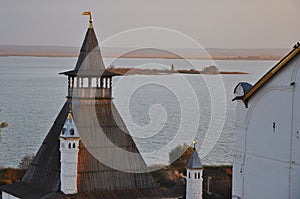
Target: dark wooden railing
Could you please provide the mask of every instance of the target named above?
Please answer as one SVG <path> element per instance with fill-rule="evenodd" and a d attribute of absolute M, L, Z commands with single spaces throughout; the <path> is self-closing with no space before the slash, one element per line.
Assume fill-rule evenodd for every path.
<path fill-rule="evenodd" d="M 68 91 L 68 97 L 73 98 L 84 98 L 99 99 L 103 98 L 104 99 L 111 99 L 112 97 L 112 92 L 111 88 L 89 88 L 82 87 L 78 88 L 69 88 Z"/>

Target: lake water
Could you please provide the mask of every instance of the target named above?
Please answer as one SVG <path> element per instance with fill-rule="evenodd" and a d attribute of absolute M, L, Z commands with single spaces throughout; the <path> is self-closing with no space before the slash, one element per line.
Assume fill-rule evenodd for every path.
<path fill-rule="evenodd" d="M 183 60 L 153 59 L 123 59 L 114 60 L 105 58 L 106 65 L 115 65 L 115 67 L 142 67 L 169 68 L 173 63 L 176 69 L 185 69 L 194 68 L 201 69 L 205 66 L 216 65 L 223 71 L 244 71 L 250 73 L 246 75 L 158 75 L 146 76 L 142 75 L 115 77 L 113 81 L 113 90 L 114 102 L 148 165 L 154 164 L 168 163 L 169 159 L 168 154 L 172 147 L 185 142 L 190 142 L 195 137 L 198 142 L 197 146 L 204 164 L 232 164 L 235 143 L 235 102 L 232 102 L 234 88 L 238 82 L 245 81 L 253 84 L 277 62 L 273 61 L 261 61 L 221 60 L 212 62 L 207 60 L 190 60 L 190 63 Z M 8 57 L 0 57 L 0 115 L 0 122 L 7 121 L 9 125 L 0 132 L 0 165 L 4 167 L 17 167 L 20 160 L 25 154 L 35 154 L 53 123 L 64 102 L 67 91 L 67 78 L 57 73 L 73 69 L 77 59 L 73 58 Z"/>

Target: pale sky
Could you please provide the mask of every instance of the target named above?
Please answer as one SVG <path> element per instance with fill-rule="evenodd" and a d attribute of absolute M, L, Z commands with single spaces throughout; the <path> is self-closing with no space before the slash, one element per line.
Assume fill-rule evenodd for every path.
<path fill-rule="evenodd" d="M 134 28 L 153 27 L 170 28 L 188 35 L 205 47 L 222 48 L 291 48 L 300 38 L 300 25 L 299 18 L 300 0 L 187 0 L 173 0 L 62 0 L 1 0 L 0 9 L 0 44 L 21 45 L 42 45 L 71 46 L 80 47 L 88 24 L 88 17 L 81 16 L 82 11 L 91 10 L 93 14 L 95 30 L 100 41 L 104 40 L 119 32 Z"/>

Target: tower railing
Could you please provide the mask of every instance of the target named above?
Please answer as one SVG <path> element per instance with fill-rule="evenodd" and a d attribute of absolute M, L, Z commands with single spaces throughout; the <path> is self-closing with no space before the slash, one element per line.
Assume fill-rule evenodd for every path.
<path fill-rule="evenodd" d="M 68 98 L 81 98 L 88 99 L 86 98 L 95 99 L 111 99 L 112 97 L 112 77 L 96 77 L 92 78 L 88 77 L 70 77 L 69 75 L 68 82 Z"/>
<path fill-rule="evenodd" d="M 86 98 L 99 99 L 103 98 L 104 99 L 111 99 L 112 97 L 112 89 L 110 88 L 94 88 L 96 87 L 89 88 L 85 88 L 79 87 L 81 88 L 69 88 L 68 91 L 68 97 L 71 98 Z"/>

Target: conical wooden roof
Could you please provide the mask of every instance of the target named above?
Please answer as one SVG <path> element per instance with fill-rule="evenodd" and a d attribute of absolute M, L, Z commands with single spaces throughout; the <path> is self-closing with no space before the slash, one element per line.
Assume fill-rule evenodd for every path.
<path fill-rule="evenodd" d="M 126 129 L 125 125 L 113 104 L 106 101 L 99 100 L 96 104 L 76 102 L 73 108 L 74 120 L 80 135 L 84 135 L 84 139 L 86 143 L 80 142 L 78 173 L 78 192 L 86 192 L 116 190 L 132 190 L 155 189 L 156 185 L 152 177 L 149 173 L 130 173 L 117 170 L 104 164 L 90 153 L 94 150 L 100 150 L 105 160 L 113 159 L 112 156 L 117 155 L 112 152 L 113 148 L 106 142 L 98 142 L 97 137 L 100 139 L 102 138 L 96 134 L 104 134 L 107 138 L 101 140 L 106 139 L 113 143 L 115 148 L 120 148 L 137 154 L 141 158 L 136 160 L 136 162 L 123 162 L 124 166 L 134 169 L 138 167 L 142 170 L 146 170 L 146 166 L 134 142 Z M 60 189 L 60 164 L 59 137 L 60 133 L 68 114 L 68 107 L 72 100 L 67 100 L 42 144 L 29 169 L 26 173 L 22 181 L 23 182 L 50 192 L 58 192 Z M 97 117 L 93 118 L 90 113 L 96 111 Z"/>
<path fill-rule="evenodd" d="M 105 159 L 112 159 L 113 154 L 109 151 L 114 149 L 106 142 L 95 142 L 96 138 L 100 138 L 96 134 L 104 133 L 107 139 L 115 144 L 115 148 L 122 148 L 126 150 L 135 153 L 141 157 L 134 162 L 130 162 L 130 159 L 125 157 L 128 161 L 123 162 L 124 166 L 135 168 L 145 169 L 146 166 L 124 124 L 113 103 L 109 103 L 99 100 L 97 103 L 73 102 L 73 108 L 74 120 L 80 134 L 84 134 L 85 140 L 90 140 L 88 144 L 80 141 L 78 171 L 78 194 L 72 195 L 68 195 L 68 198 L 75 198 L 79 199 L 92 198 L 126 198 L 123 194 L 129 194 L 127 198 L 131 199 L 130 195 L 140 198 L 161 198 L 161 192 L 156 185 L 150 173 L 132 173 L 120 171 L 110 167 L 104 164 L 92 155 L 90 151 L 100 149 Z M 67 100 L 56 119 L 24 177 L 21 182 L 2 187 L 2 190 L 21 198 L 39 199 L 42 198 L 65 198 L 63 193 L 60 192 L 60 163 L 59 136 L 69 111 L 69 104 L 72 100 Z M 97 118 L 90 117 L 92 110 L 97 110 Z M 98 128 L 98 124 L 102 127 Z"/>
<path fill-rule="evenodd" d="M 71 76 L 94 76 L 98 77 L 103 75 L 106 76 L 111 76 L 115 75 L 115 74 L 105 70 L 105 66 L 103 60 L 101 52 L 95 32 L 93 27 L 89 27 L 86 33 L 80 52 L 76 65 L 74 70 L 69 71 L 61 73 L 59 74 L 63 74 Z"/>

